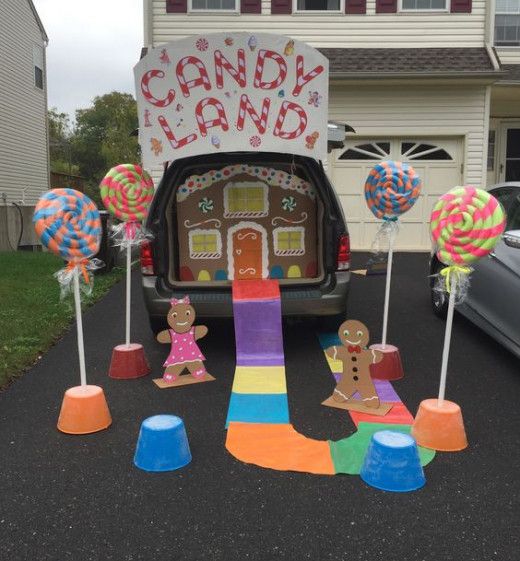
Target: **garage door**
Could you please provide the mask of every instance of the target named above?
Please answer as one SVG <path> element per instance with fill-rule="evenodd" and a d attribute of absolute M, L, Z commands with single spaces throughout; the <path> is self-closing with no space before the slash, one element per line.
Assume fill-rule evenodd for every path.
<path fill-rule="evenodd" d="M 462 182 L 463 142 L 462 138 L 432 138 L 426 139 L 402 138 L 363 139 L 357 137 L 346 142 L 344 148 L 334 151 L 331 156 L 329 169 L 333 184 L 340 197 L 348 224 L 353 249 L 370 249 L 380 223 L 367 208 L 364 198 L 364 185 L 371 168 L 377 163 L 383 160 L 397 160 L 410 163 L 420 176 L 423 182 L 422 194 L 412 209 L 401 218 L 402 227 L 396 242 L 396 248 L 404 250 L 430 250 L 431 245 L 428 226 L 432 207 L 439 195 Z"/>

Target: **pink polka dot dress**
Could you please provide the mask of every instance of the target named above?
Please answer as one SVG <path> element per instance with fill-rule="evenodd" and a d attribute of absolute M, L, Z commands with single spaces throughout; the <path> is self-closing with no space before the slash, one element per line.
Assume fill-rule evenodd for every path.
<path fill-rule="evenodd" d="M 204 361 L 205 358 L 195 341 L 195 329 L 193 326 L 188 333 L 178 333 L 171 329 L 169 329 L 171 340 L 171 348 L 170 353 L 163 366 L 166 367 L 196 361 Z"/>

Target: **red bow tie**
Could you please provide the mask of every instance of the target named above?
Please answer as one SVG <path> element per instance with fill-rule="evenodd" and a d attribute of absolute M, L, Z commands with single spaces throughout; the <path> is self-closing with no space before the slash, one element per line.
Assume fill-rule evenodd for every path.
<path fill-rule="evenodd" d="M 351 353 L 356 353 L 360 354 L 361 352 L 361 347 L 358 345 L 353 346 L 349 345 L 348 348 L 348 352 Z"/>

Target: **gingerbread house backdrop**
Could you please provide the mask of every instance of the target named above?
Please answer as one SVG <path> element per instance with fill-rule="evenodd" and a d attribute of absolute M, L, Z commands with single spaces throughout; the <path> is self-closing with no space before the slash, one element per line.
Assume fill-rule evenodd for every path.
<path fill-rule="evenodd" d="M 316 232 L 318 205 L 315 190 L 311 184 L 294 173 L 268 167 L 243 164 L 237 164 L 218 169 L 212 169 L 201 175 L 191 175 L 178 187 L 176 197 L 179 281 L 222 281 L 236 279 L 275 278 L 315 278 L 318 273 L 318 240 Z"/>

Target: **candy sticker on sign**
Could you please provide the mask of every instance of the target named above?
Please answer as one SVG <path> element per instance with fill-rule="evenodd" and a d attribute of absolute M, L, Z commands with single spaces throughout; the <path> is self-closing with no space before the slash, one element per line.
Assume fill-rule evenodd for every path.
<path fill-rule="evenodd" d="M 139 116 L 139 137 L 146 169 L 169 160 L 201 154 L 232 151 L 257 150 L 260 145 L 263 151 L 298 154 L 321 159 L 326 157 L 327 142 L 328 88 L 328 60 L 320 52 L 306 44 L 280 35 L 240 33 L 227 34 L 216 33 L 179 40 L 150 51 L 134 68 Z M 159 141 L 162 149 L 157 149 Z"/>

